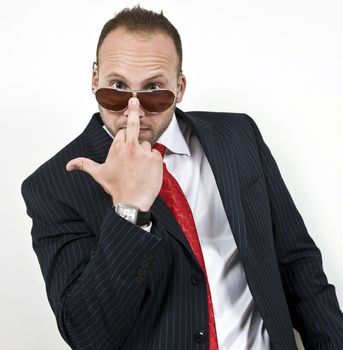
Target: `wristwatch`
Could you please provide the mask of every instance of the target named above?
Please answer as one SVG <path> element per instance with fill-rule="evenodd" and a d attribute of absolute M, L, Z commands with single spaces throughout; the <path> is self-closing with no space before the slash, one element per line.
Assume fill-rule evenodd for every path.
<path fill-rule="evenodd" d="M 144 212 L 139 209 L 139 208 L 129 204 L 122 203 L 118 203 L 115 205 L 113 205 L 113 208 L 116 213 L 123 218 L 136 225 L 141 226 L 150 225 L 151 211 Z"/>

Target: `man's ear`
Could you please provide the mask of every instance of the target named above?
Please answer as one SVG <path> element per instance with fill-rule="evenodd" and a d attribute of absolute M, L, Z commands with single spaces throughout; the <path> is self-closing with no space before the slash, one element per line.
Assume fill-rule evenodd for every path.
<path fill-rule="evenodd" d="M 95 92 L 98 88 L 99 78 L 99 70 L 97 65 L 95 61 L 93 64 L 92 73 L 92 92 L 95 93 Z"/>
<path fill-rule="evenodd" d="M 181 73 L 178 78 L 178 91 L 176 99 L 176 103 L 180 103 L 182 100 L 186 87 L 186 76 Z"/>

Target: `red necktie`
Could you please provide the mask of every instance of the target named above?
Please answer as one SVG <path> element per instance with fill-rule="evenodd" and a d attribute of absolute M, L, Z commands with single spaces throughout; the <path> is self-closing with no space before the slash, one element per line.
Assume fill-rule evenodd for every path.
<path fill-rule="evenodd" d="M 176 219 L 184 233 L 201 268 L 205 276 L 207 291 L 208 313 L 209 345 L 209 350 L 218 350 L 218 346 L 215 322 L 212 303 L 210 290 L 206 272 L 206 268 L 194 220 L 193 215 L 186 198 L 180 186 L 174 177 L 168 171 L 164 162 L 163 165 L 163 180 L 160 195 L 163 200 Z M 156 144 L 152 147 L 158 150 L 163 156 L 167 147 L 160 144 Z"/>

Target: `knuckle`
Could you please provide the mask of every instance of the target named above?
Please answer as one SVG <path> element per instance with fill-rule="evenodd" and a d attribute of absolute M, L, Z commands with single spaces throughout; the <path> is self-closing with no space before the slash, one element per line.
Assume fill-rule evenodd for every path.
<path fill-rule="evenodd" d="M 127 146 L 126 148 L 129 155 L 133 155 L 136 151 L 136 145 L 134 141 L 132 140 L 131 140 L 127 142 Z"/>
<path fill-rule="evenodd" d="M 79 164 L 79 169 L 83 171 L 86 171 L 86 165 L 84 160 L 81 160 Z"/>
<path fill-rule="evenodd" d="M 141 144 L 144 148 L 151 149 L 151 146 L 149 142 L 147 141 L 143 141 Z"/>
<path fill-rule="evenodd" d="M 118 139 L 117 142 L 113 142 L 111 146 L 110 151 L 114 153 L 121 148 L 122 148 L 122 146 L 123 142 L 120 142 Z"/>
<path fill-rule="evenodd" d="M 155 158 L 155 159 L 162 160 L 162 156 L 160 152 L 154 149 L 153 148 L 153 152 L 152 153 Z"/>

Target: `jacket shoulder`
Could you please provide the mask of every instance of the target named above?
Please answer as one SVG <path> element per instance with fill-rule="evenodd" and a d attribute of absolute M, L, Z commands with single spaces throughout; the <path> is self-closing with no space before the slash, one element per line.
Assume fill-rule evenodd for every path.
<path fill-rule="evenodd" d="M 97 160 L 96 155 L 98 151 L 98 145 L 103 143 L 104 135 L 107 133 L 103 130 L 98 113 L 95 113 L 84 130 L 73 140 L 40 166 L 29 176 L 25 179 L 23 184 L 33 182 L 39 182 L 44 184 L 44 181 L 52 181 L 57 175 L 61 180 L 69 174 L 66 169 L 67 162 L 77 157 L 85 157 Z M 107 141 L 106 136 L 105 139 Z"/>
<path fill-rule="evenodd" d="M 230 126 L 236 125 L 247 126 L 251 124 L 252 118 L 245 113 L 231 112 L 224 112 L 202 111 L 187 111 L 186 114 L 192 118 L 203 121 L 215 126 L 219 123 L 223 124 L 232 125 Z"/>
<path fill-rule="evenodd" d="M 235 122 L 239 122 L 247 118 L 247 114 L 243 113 L 233 112 L 224 112 L 204 111 L 187 111 L 189 112 L 184 112 L 192 116 L 197 118 L 208 119 L 215 118 L 213 119 L 228 120 Z"/>
<path fill-rule="evenodd" d="M 248 115 L 244 113 L 221 112 L 195 111 L 185 112 L 193 121 L 194 123 L 201 124 L 205 127 L 208 127 L 220 134 L 226 137 L 230 137 L 232 141 L 242 139 L 246 139 L 246 141 L 251 141 L 255 140 L 255 128 L 257 128 L 256 124 L 252 118 Z"/>
<path fill-rule="evenodd" d="M 79 156 L 83 155 L 83 146 L 81 138 L 81 135 L 79 135 L 67 145 L 60 150 L 54 155 L 49 159 L 42 164 L 31 174 L 23 181 L 22 186 L 22 191 L 30 185 L 37 184 L 41 185 L 44 189 L 46 183 L 50 181 L 55 178 L 57 174 L 61 179 L 67 175 L 66 165 L 68 161 Z"/>

